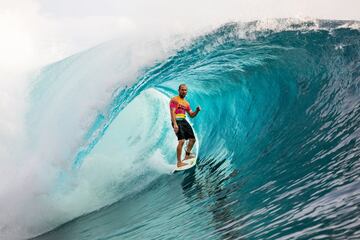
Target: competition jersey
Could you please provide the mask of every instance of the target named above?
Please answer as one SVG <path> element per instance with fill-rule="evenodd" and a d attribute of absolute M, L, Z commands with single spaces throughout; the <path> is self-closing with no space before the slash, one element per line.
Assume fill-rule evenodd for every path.
<path fill-rule="evenodd" d="M 176 109 L 175 112 L 177 121 L 178 120 L 182 120 L 186 118 L 186 112 L 187 112 L 191 110 L 190 105 L 187 101 L 179 96 L 174 96 L 170 101 L 170 108 L 172 109 Z"/>

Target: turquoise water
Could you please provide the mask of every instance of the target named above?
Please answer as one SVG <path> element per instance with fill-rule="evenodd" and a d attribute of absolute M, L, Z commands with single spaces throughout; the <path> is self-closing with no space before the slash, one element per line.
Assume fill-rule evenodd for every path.
<path fill-rule="evenodd" d="M 61 202 L 65 201 L 71 206 L 81 205 L 82 210 L 77 213 L 78 207 L 73 207 L 71 220 L 57 227 L 35 239 L 263 239 L 355 239 L 360 238 L 360 65 L 360 31 L 342 26 L 347 22 L 321 21 L 290 25 L 283 29 L 255 29 L 256 22 L 244 24 L 230 23 L 192 40 L 166 57 L 140 69 L 135 80 L 107 87 L 112 93 L 110 100 L 101 100 L 89 122 L 83 126 L 79 145 L 63 155 L 68 167 L 62 170 L 52 194 Z M 55 108 L 59 119 L 68 116 L 61 127 L 70 126 L 72 132 L 65 137 L 70 140 L 76 130 L 71 124 L 72 108 L 86 110 L 93 107 L 72 102 L 83 97 L 82 91 L 94 82 L 101 83 L 102 73 L 107 73 L 106 77 L 115 78 L 133 61 L 127 58 L 123 46 L 109 42 L 44 68 L 36 80 L 32 94 L 32 111 L 29 116 L 34 136 L 48 114 Z M 175 164 L 176 139 L 172 131 L 168 114 L 168 98 L 176 94 L 178 83 L 186 83 L 189 88 L 188 100 L 194 109 L 199 104 L 203 110 L 191 122 L 197 135 L 199 155 L 197 167 L 182 174 L 169 175 L 170 164 Z M 93 91 L 88 100 L 101 98 Z"/>

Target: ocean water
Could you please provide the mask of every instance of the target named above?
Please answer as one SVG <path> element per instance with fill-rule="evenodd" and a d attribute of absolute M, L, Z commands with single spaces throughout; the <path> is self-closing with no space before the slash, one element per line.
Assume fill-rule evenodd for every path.
<path fill-rule="evenodd" d="M 40 205 L 33 221 L 28 220 L 28 232 L 38 240 L 83 239 L 105 240 L 128 239 L 360 239 L 360 33 L 357 22 L 341 21 L 291 21 L 287 19 L 278 19 L 270 26 L 258 21 L 246 23 L 228 23 L 210 32 L 203 33 L 183 41 L 179 38 L 166 45 L 157 42 L 114 40 L 45 67 L 34 79 L 29 99 L 30 105 L 27 115 L 27 130 L 32 149 L 41 149 L 42 158 L 49 170 L 41 172 L 53 176 L 47 187 L 34 198 Z M 171 129 L 168 105 L 169 98 L 177 94 L 177 88 L 180 83 L 188 84 L 188 100 L 194 110 L 199 105 L 203 109 L 196 118 L 190 119 L 197 136 L 198 165 L 185 173 L 169 174 L 175 162 L 176 138 Z"/>

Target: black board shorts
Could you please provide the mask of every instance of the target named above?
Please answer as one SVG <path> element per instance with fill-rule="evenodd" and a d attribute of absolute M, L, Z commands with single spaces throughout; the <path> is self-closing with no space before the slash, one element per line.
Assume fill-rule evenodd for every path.
<path fill-rule="evenodd" d="M 179 128 L 178 133 L 177 131 L 176 135 L 179 141 L 184 139 L 186 140 L 191 139 L 195 139 L 195 136 L 192 128 L 190 124 L 184 119 L 185 120 L 176 120 L 177 124 Z M 173 122 L 172 125 L 173 127 Z"/>

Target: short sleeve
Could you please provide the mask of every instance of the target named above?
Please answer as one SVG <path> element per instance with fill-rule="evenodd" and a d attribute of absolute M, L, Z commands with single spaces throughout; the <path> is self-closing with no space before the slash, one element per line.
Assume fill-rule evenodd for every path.
<path fill-rule="evenodd" d="M 177 102 L 173 99 L 171 99 L 170 104 L 170 108 L 172 109 L 176 109 L 177 107 Z"/>

